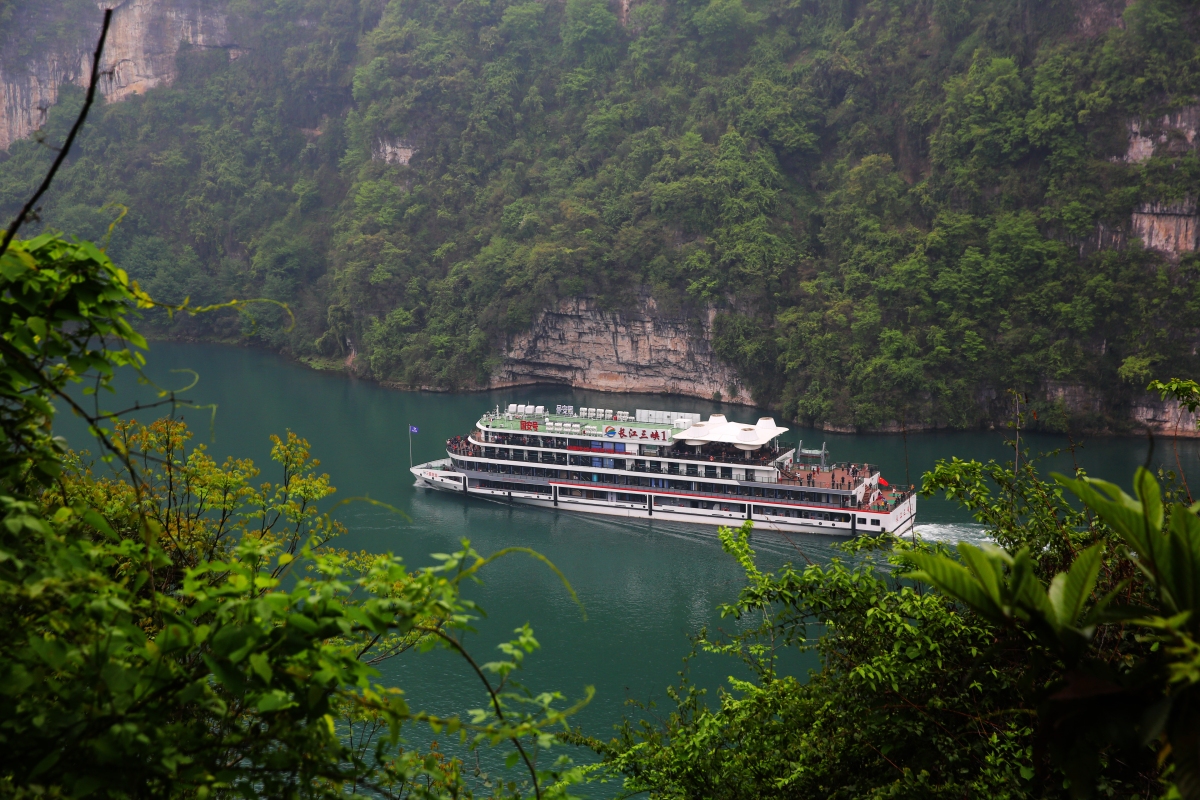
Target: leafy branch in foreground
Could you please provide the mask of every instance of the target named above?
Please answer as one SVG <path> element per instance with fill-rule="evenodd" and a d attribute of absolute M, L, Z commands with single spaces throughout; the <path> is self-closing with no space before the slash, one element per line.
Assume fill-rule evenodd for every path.
<path fill-rule="evenodd" d="M 1056 481 L 1080 498 L 1113 532 L 1118 557 L 1136 571 L 1148 590 L 1138 594 L 1141 603 L 1130 603 L 1132 577 L 1101 594 L 1097 592 L 1105 541 L 1081 550 L 1067 568 L 1044 585 L 1033 572 L 1031 551 L 1026 547 L 1012 554 L 992 545 L 978 548 L 964 542 L 957 547 L 963 565 L 944 555 L 914 552 L 906 556 L 920 568 L 908 577 L 929 582 L 998 626 L 1028 630 L 1058 659 L 1057 675 L 1039 708 L 1043 734 L 1059 762 L 1083 795 L 1092 789 L 1105 752 L 1135 752 L 1158 740 L 1160 763 L 1166 764 L 1175 791 L 1189 800 L 1200 796 L 1200 648 L 1197 644 L 1200 622 L 1200 524 L 1196 509 L 1177 502 L 1164 505 L 1161 486 L 1146 469 L 1137 470 L 1132 497 L 1110 482 L 1056 475 Z M 1097 647 L 1096 632 L 1103 623 L 1122 624 L 1136 631 L 1140 640 L 1153 643 L 1149 650 L 1120 660 L 1108 659 Z"/>
<path fill-rule="evenodd" d="M 1124 798 L 1192 797 L 1175 751 L 1146 744 L 1164 729 L 1173 749 L 1193 705 L 1179 690 L 1200 677 L 1194 635 L 1185 635 L 1179 618 L 1149 616 L 1162 580 L 1151 581 L 1128 556 L 1118 525 L 1090 501 L 1081 510 L 1069 500 L 1079 483 L 1049 483 L 1038 477 L 1036 459 L 1024 458 L 1016 474 L 1011 465 L 946 460 L 925 476 L 924 492 L 945 491 L 982 521 L 1000 547 L 960 545 L 961 564 L 937 543 L 862 538 L 838 546 L 843 552 L 826 563 L 764 571 L 756 564 L 750 525 L 720 533 L 723 546 L 746 573 L 739 599 L 721 610 L 738 627 L 723 637 L 700 634 L 693 657 L 732 657 L 742 673 L 720 686 L 714 699 L 689 680 L 686 670 L 665 714 L 627 723 L 610 742 L 573 734 L 603 757 L 590 779 L 620 782 L 625 796 L 647 791 L 656 797 L 769 798 L 1062 798 L 1095 795 Z M 1134 626 L 1131 614 L 1151 621 Z M 915 583 L 914 564 L 925 569 Z"/>
<path fill-rule="evenodd" d="M 476 665 L 461 641 L 481 609 L 460 596 L 461 585 L 502 554 L 482 557 L 466 543 L 438 565 L 411 572 L 391 554 L 344 553 L 329 546 L 342 528 L 317 506 L 334 491 L 300 437 L 275 438 L 271 457 L 284 469 L 282 482 L 253 487 L 257 470 L 250 461 L 232 459 L 219 466 L 199 448 L 187 451 L 188 430 L 170 418 L 145 426 L 79 402 L 68 387 L 85 383 L 84 395 L 110 391 L 117 368 L 144 366 L 145 340 L 128 321 L 134 310 L 160 306 L 92 243 L 45 234 L 25 242 L 14 238 L 32 204 L 49 185 L 83 123 L 95 88 L 103 35 L 95 56 L 89 99 L 41 187 L 10 226 L 0 253 L 0 749 L 0 792 L 17 797 L 335 797 L 364 791 L 385 797 L 466 797 L 473 793 L 456 760 L 407 746 L 415 723 L 457 735 L 469 748 L 510 743 L 529 771 L 528 789 L 511 780 L 494 795 L 560 797 L 577 775 L 564 759 L 538 767 L 537 758 L 576 707 L 560 711 L 557 692 L 531 693 L 511 678 L 537 643 L 527 625 L 501 648 L 508 658 L 476 670 L 491 703 L 466 721 L 413 709 L 401 690 L 378 683 L 378 662 L 443 644 Z M 85 420 L 113 474 L 101 479 L 51 431 L 57 401 Z M 166 310 L 199 313 L 187 300 Z"/>

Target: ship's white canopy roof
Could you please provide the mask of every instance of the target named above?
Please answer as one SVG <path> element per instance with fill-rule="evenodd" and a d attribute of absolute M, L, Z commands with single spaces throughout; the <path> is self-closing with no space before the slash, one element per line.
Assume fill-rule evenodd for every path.
<path fill-rule="evenodd" d="M 672 433 L 672 438 L 692 446 L 710 443 L 723 443 L 732 444 L 743 449 L 756 449 L 789 430 L 787 427 L 777 426 L 773 418 L 767 417 L 760 418 L 755 425 L 728 421 L 724 415 L 714 414 L 707 421 L 693 423 L 689 428 Z"/>

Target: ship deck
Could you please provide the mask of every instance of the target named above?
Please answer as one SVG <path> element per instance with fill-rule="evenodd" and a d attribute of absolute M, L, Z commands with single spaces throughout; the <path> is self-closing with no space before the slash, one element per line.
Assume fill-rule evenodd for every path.
<path fill-rule="evenodd" d="M 581 430 L 588 425 L 596 426 L 603 431 L 603 426 L 626 427 L 670 432 L 680 430 L 671 424 L 651 422 L 640 422 L 633 419 L 622 420 L 614 418 L 601 419 L 548 413 L 540 415 L 512 415 L 511 420 L 506 415 L 481 417 L 478 424 L 492 430 L 526 432 L 521 423 L 535 423 L 544 424 L 550 422 L 581 426 Z M 538 433 L 547 433 L 544 429 Z"/>

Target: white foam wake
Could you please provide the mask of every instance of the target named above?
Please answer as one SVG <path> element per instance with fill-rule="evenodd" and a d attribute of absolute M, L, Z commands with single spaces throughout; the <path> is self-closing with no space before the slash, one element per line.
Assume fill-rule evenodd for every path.
<path fill-rule="evenodd" d="M 953 544 L 963 541 L 978 543 L 990 541 L 985 532 L 985 526 L 977 523 L 917 523 L 916 528 L 917 534 L 922 539 Z"/>

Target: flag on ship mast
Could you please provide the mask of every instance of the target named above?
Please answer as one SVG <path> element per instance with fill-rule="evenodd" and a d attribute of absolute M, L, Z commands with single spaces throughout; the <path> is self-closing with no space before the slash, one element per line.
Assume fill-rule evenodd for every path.
<path fill-rule="evenodd" d="M 413 466 L 412 447 L 412 434 L 419 433 L 419 428 L 416 426 L 410 424 L 408 427 L 409 429 L 409 433 L 408 440 L 409 438 L 410 461 L 410 470 Z"/>

